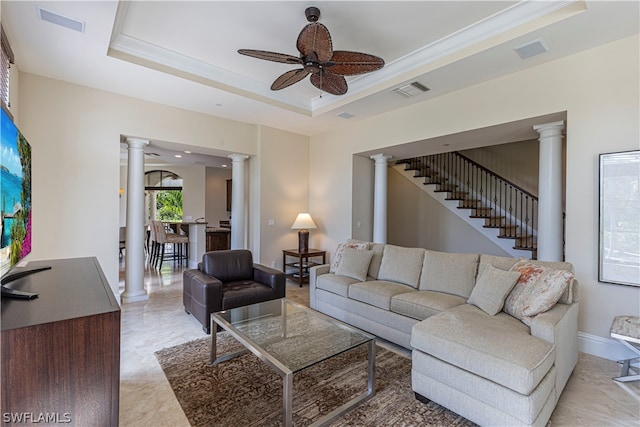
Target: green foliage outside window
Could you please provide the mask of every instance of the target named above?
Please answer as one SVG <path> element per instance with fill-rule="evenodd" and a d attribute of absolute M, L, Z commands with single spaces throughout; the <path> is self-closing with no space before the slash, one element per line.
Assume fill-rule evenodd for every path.
<path fill-rule="evenodd" d="M 182 190 L 169 190 L 167 191 L 162 191 L 158 192 L 156 197 L 157 219 L 163 221 L 178 221 L 182 220 L 183 210 L 182 208 L 183 204 Z"/>

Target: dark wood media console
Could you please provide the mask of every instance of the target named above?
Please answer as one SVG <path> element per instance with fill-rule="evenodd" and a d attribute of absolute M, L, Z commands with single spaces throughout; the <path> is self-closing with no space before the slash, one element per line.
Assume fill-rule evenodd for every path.
<path fill-rule="evenodd" d="M 120 308 L 96 258 L 67 259 L 29 262 L 28 269 L 48 265 L 52 268 L 17 280 L 7 286 L 15 289 L 38 293 L 39 297 L 33 300 L 1 299 L 1 361 L 2 387 L 1 410 L 4 424 L 11 416 L 14 424 L 20 416 L 23 423 L 55 424 L 59 423 L 82 426 L 118 426 L 119 413 L 120 339 Z"/>

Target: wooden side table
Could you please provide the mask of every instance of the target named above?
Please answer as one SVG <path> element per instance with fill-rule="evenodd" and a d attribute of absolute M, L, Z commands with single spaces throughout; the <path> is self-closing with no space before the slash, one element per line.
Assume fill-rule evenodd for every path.
<path fill-rule="evenodd" d="M 326 263 L 326 251 L 315 249 L 309 249 L 305 252 L 301 252 L 297 249 L 287 249 L 283 251 L 283 270 L 287 276 L 287 277 L 298 281 L 300 288 L 304 282 L 308 283 L 309 277 L 309 269 L 314 266 L 324 264 Z M 313 261 L 309 258 L 318 258 L 322 256 L 322 262 Z M 295 261 L 287 261 L 287 257 L 295 258 Z"/>

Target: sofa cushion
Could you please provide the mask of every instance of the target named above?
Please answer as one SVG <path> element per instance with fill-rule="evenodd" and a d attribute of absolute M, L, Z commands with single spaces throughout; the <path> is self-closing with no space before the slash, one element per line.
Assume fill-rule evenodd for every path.
<path fill-rule="evenodd" d="M 423 320 L 433 315 L 465 303 L 465 299 L 458 296 L 439 292 L 427 291 L 414 291 L 393 296 L 391 300 L 391 311 L 419 320 Z"/>
<path fill-rule="evenodd" d="M 366 280 L 369 267 L 373 254 L 372 250 L 355 249 L 351 248 L 345 248 L 342 255 L 342 259 L 336 270 L 335 274 L 341 276 L 346 276 L 360 281 L 364 281 Z"/>
<path fill-rule="evenodd" d="M 377 243 L 373 243 L 369 246 L 373 252 L 373 256 L 370 264 L 368 272 L 368 276 L 375 279 L 379 279 L 379 273 L 383 255 L 385 246 L 385 244 Z"/>
<path fill-rule="evenodd" d="M 547 341 L 530 335 L 528 326 L 503 312 L 493 316 L 488 315 L 478 308 L 468 303 L 450 309 L 413 325 L 411 339 L 412 347 L 458 367 L 526 395 L 530 394 L 553 365 L 555 358 L 555 346 Z"/>
<path fill-rule="evenodd" d="M 491 315 L 495 315 L 502 310 L 505 300 L 513 288 L 520 277 L 519 271 L 506 271 L 496 268 L 489 264 L 479 276 L 467 302 L 474 305 Z"/>
<path fill-rule="evenodd" d="M 338 276 L 333 273 L 328 273 L 317 276 L 316 283 L 316 287 L 348 298 L 348 289 L 351 284 L 360 282 L 358 280 L 345 276 Z"/>
<path fill-rule="evenodd" d="M 418 282 L 420 278 L 425 249 L 421 248 L 406 248 L 387 244 L 385 245 L 378 277 L 379 280 L 396 282 L 411 286 L 418 289 Z"/>
<path fill-rule="evenodd" d="M 360 249 L 365 249 L 363 250 L 369 249 L 369 243 L 365 242 L 353 241 L 355 242 L 340 243 L 337 248 L 333 258 L 330 265 L 330 272 L 335 273 L 342 259 L 344 250 L 345 248 Z"/>
<path fill-rule="evenodd" d="M 391 298 L 395 295 L 416 290 L 408 286 L 397 283 L 384 281 L 368 281 L 353 284 L 349 287 L 348 296 L 352 299 L 386 310 L 390 310 Z"/>
<path fill-rule="evenodd" d="M 550 309 L 556 304 L 562 295 L 573 280 L 573 273 L 567 271 L 548 268 L 525 259 L 520 259 L 511 269 L 511 271 L 519 271 L 521 275 L 517 283 L 507 298 L 504 305 L 504 311 L 521 320 L 525 318 L 534 316 Z"/>
<path fill-rule="evenodd" d="M 438 291 L 456 295 L 466 298 L 470 296 L 472 290 L 475 282 L 479 258 L 479 254 L 457 253 L 449 253 L 426 250 L 423 267 L 423 272 L 421 276 L 419 289 L 423 290 Z"/>

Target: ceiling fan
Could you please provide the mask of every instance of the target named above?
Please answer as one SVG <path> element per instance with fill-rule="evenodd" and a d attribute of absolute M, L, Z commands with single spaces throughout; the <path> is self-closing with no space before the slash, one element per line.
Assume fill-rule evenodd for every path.
<path fill-rule="evenodd" d="M 321 90 L 334 95 L 342 95 L 346 93 L 348 88 L 345 76 L 363 74 L 381 69 L 384 65 L 383 59 L 373 55 L 358 52 L 333 50 L 331 37 L 327 28 L 322 24 L 317 22 L 321 11 L 315 7 L 310 7 L 305 10 L 306 19 L 310 22 L 303 28 L 298 37 L 296 45 L 300 53 L 299 57 L 281 53 L 260 50 L 240 49 L 238 53 L 260 59 L 276 62 L 302 65 L 302 68 L 289 71 L 278 77 L 271 86 L 271 90 L 280 90 L 300 81 L 310 74 L 310 82 Z"/>

